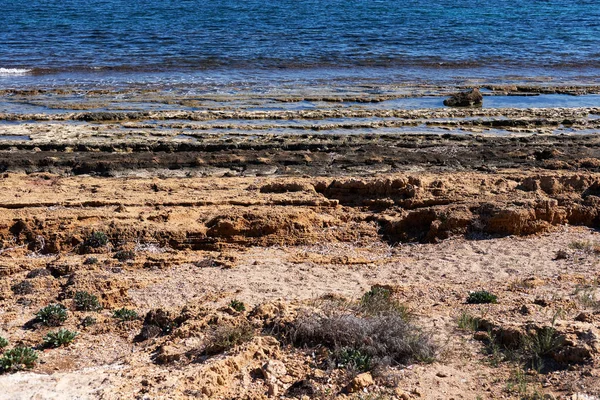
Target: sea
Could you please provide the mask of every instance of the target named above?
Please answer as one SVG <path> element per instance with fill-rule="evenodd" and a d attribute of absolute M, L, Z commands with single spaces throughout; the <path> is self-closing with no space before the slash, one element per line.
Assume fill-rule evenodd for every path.
<path fill-rule="evenodd" d="M 269 91 L 320 86 L 338 87 L 399 84 L 450 85 L 527 82 L 543 84 L 600 84 L 600 0 L 220 0 L 0 0 L 0 89 L 75 87 L 96 88 L 142 87 L 186 88 L 227 93 L 233 90 Z"/>

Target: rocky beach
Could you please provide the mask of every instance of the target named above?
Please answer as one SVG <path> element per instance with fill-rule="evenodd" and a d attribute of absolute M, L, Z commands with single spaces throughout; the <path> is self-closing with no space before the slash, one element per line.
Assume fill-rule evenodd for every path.
<path fill-rule="evenodd" d="M 446 96 L 465 87 L 403 86 L 263 94 L 195 95 L 134 91 L 9 90 L 2 93 L 0 135 L 0 337 L 4 337 L 0 397 L 8 399 L 189 399 L 329 398 L 368 399 L 593 399 L 600 395 L 600 296 L 598 284 L 600 177 L 600 104 L 594 107 L 598 86 L 482 85 L 483 107 L 452 108 L 441 105 Z"/>
<path fill-rule="evenodd" d="M 600 53 L 600 8 L 592 1 L 343 0 L 81 1 L 30 0 L 25 4 L 1 0 L 2 24 L 0 31 L 0 400 L 230 400 L 279 399 L 413 400 L 504 399 L 535 400 L 600 400 Z"/>

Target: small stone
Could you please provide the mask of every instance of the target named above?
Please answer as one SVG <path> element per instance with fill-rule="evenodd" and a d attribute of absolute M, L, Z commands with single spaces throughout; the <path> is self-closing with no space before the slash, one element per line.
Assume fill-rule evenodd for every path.
<path fill-rule="evenodd" d="M 440 371 L 436 373 L 436 376 L 441 378 L 445 378 L 449 376 L 444 372 Z"/>
<path fill-rule="evenodd" d="M 483 96 L 477 87 L 468 91 L 462 92 L 457 93 L 453 95 L 448 99 L 444 100 L 444 105 L 452 107 L 474 107 L 481 106 L 483 102 Z"/>
<path fill-rule="evenodd" d="M 575 319 L 575 321 L 591 323 L 593 322 L 593 316 L 589 313 L 585 312 L 581 312 Z"/>
<path fill-rule="evenodd" d="M 167 364 L 176 362 L 180 360 L 182 356 L 181 352 L 177 347 L 167 345 L 163 345 L 158 349 L 157 354 L 155 360 L 157 364 Z"/>
<path fill-rule="evenodd" d="M 534 304 L 539 305 L 543 307 L 546 307 L 550 305 L 550 303 L 547 299 L 541 298 L 537 298 L 534 300 Z"/>
<path fill-rule="evenodd" d="M 568 259 L 569 255 L 566 251 L 562 250 L 560 250 L 555 253 L 555 257 L 554 260 L 563 260 Z"/>
<path fill-rule="evenodd" d="M 530 315 L 532 313 L 530 307 L 529 308 L 526 304 L 522 305 L 519 311 L 522 315 Z"/>
<path fill-rule="evenodd" d="M 361 391 L 366 388 L 374 384 L 373 378 L 369 372 L 368 372 L 357 375 L 345 388 L 344 391 L 347 393 L 353 393 Z"/>
<path fill-rule="evenodd" d="M 410 394 L 399 388 L 396 388 L 395 391 L 395 395 L 398 399 L 403 400 L 410 400 L 411 398 Z"/>
<path fill-rule="evenodd" d="M 262 366 L 261 370 L 263 375 L 266 380 L 270 380 L 273 378 L 277 379 L 287 374 L 287 370 L 283 362 L 276 360 L 270 360 Z"/>
<path fill-rule="evenodd" d="M 527 278 L 522 281 L 524 287 L 532 289 L 538 287 L 543 286 L 546 282 L 543 280 L 537 277 L 533 276 Z"/>
<path fill-rule="evenodd" d="M 271 381 L 268 385 L 268 396 L 271 397 L 277 397 L 279 392 L 279 389 L 276 383 L 272 382 Z"/>

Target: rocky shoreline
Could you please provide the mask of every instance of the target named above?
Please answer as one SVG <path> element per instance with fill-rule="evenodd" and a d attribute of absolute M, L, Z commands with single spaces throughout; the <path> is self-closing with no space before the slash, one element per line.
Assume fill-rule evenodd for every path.
<path fill-rule="evenodd" d="M 1 397 L 13 400 L 38 396 L 45 398 L 123 399 L 123 392 L 136 399 L 311 399 L 592 399 L 600 396 L 600 289 L 597 268 L 600 244 L 600 108 L 489 108 L 408 110 L 393 107 L 385 102 L 330 101 L 322 100 L 314 109 L 251 109 L 249 99 L 208 107 L 205 99 L 200 109 L 92 110 L 81 106 L 79 111 L 0 114 L 0 334 Z M 273 102 L 262 98 L 257 108 Z"/>

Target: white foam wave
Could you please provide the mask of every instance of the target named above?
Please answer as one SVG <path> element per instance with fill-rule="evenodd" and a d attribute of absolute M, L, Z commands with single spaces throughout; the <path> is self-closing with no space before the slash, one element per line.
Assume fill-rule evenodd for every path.
<path fill-rule="evenodd" d="M 27 73 L 31 72 L 31 69 L 13 68 L 0 68 L 0 76 L 21 75 L 27 74 Z"/>

